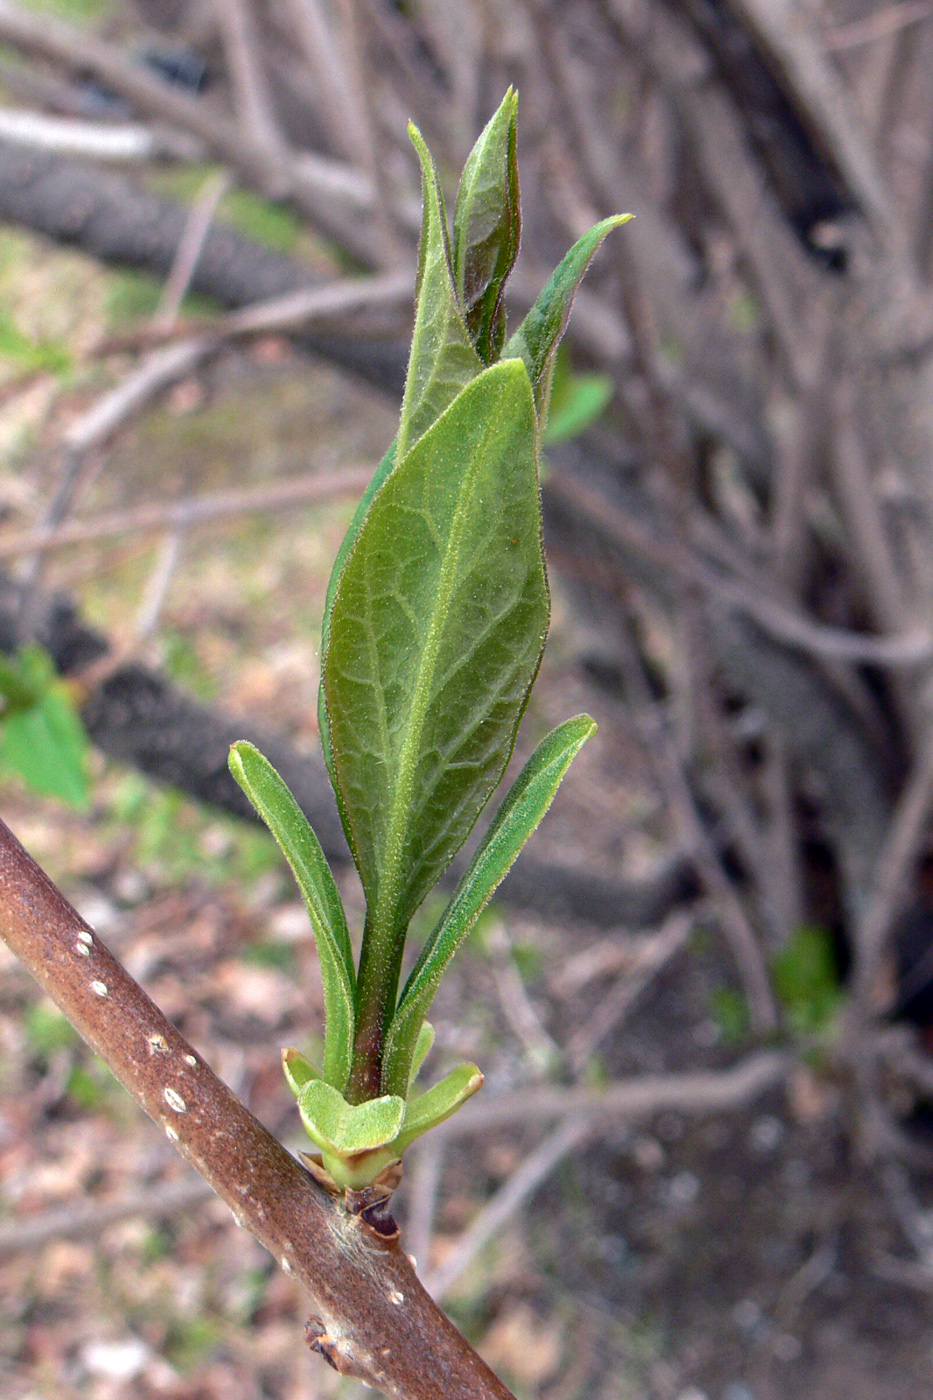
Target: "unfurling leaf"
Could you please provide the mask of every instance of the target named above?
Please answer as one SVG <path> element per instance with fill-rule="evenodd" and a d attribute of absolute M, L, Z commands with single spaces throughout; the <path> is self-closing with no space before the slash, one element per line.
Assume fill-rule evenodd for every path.
<path fill-rule="evenodd" d="M 232 746 L 229 759 L 230 771 L 272 833 L 288 861 L 303 896 L 312 925 L 321 966 L 326 1016 L 324 1077 L 328 1084 L 343 1090 L 349 1075 L 354 1033 L 354 1002 L 355 980 L 352 951 L 344 911 L 334 878 L 315 834 L 291 792 L 275 769 L 254 746 L 242 740 Z"/>
<path fill-rule="evenodd" d="M 487 364 L 497 360 L 505 335 L 504 287 L 514 265 L 519 249 L 521 224 L 516 144 L 517 95 L 511 87 L 473 148 L 462 174 L 454 215 L 452 260 L 455 284 L 468 329 L 480 358 Z"/>
<path fill-rule="evenodd" d="M 555 352 L 566 328 L 575 294 L 591 260 L 608 233 L 628 221 L 633 216 L 626 214 L 607 218 L 593 227 L 569 250 L 548 281 L 520 326 L 505 345 L 503 357 L 520 357 L 525 364 L 534 389 L 535 403 L 543 431 L 546 424 Z"/>
<path fill-rule="evenodd" d="M 453 281 L 445 202 L 434 162 L 418 130 L 412 125 L 408 130 L 422 165 L 424 213 L 416 291 L 416 314 L 396 452 L 401 461 L 464 387 L 483 369 L 464 320 Z"/>
<path fill-rule="evenodd" d="M 401 1092 L 396 1086 L 407 1084 L 419 1029 L 448 964 L 549 807 L 572 760 L 597 727 L 588 715 L 580 715 L 559 726 L 538 745 L 509 791 L 436 928 L 430 936 L 406 984 L 388 1034 L 383 1063 L 383 1089 L 388 1092 Z"/>

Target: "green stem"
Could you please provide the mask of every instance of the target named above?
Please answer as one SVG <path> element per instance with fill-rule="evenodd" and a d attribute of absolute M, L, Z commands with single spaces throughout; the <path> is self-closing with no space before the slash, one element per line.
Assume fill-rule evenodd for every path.
<path fill-rule="evenodd" d="M 395 1008 L 404 944 L 404 930 L 377 927 L 377 920 L 367 915 L 362 942 L 356 992 L 356 1028 L 351 1069 L 346 1092 L 348 1102 L 356 1104 L 378 1096 L 382 1093 L 382 1062 L 386 1032 Z"/>

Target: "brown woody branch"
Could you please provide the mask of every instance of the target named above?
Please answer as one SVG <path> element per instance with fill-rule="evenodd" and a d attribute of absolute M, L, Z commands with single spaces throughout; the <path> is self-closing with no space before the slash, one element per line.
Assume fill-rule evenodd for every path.
<path fill-rule="evenodd" d="M 336 1369 L 401 1400 L 511 1400 L 509 1393 L 425 1292 L 395 1232 L 386 1234 L 386 1222 L 371 1223 L 335 1202 L 230 1091 L 169 1022 L 39 868 L 4 824 L 0 823 L 0 935 L 139 1104 L 231 1209 L 238 1223 L 250 1231 L 311 1294 L 313 1313 L 307 1325 L 308 1342 Z"/>

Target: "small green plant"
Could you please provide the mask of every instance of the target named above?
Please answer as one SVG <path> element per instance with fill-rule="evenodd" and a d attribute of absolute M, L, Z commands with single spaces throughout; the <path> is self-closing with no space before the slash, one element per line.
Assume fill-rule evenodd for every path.
<path fill-rule="evenodd" d="M 511 90 L 481 135 L 463 170 L 450 236 L 438 171 L 417 129 L 409 130 L 422 165 L 424 209 L 413 340 L 398 434 L 361 501 L 332 571 L 323 624 L 320 728 L 327 765 L 367 903 L 358 968 L 338 890 L 319 843 L 283 780 L 251 744 L 231 748 L 231 770 L 281 846 L 302 891 L 316 936 L 323 976 L 326 1019 L 323 1064 L 319 1070 L 293 1049 L 282 1057 L 304 1124 L 335 1187 L 362 1190 L 390 1170 L 415 1138 L 453 1113 L 483 1082 L 475 1064 L 462 1065 L 424 1093 L 412 1088 L 434 1036 L 426 1015 L 444 971 L 550 804 L 568 767 L 596 726 L 586 714 L 566 721 L 541 742 L 510 789 L 398 993 L 409 921 L 448 868 L 504 774 L 541 657 L 549 624 L 549 595 L 542 543 L 539 470 L 557 351 L 576 288 L 602 239 L 627 216 L 599 223 L 567 253 L 515 334 L 507 340 L 503 291 L 519 250 L 520 214 L 516 155 L 516 95 Z"/>
<path fill-rule="evenodd" d="M 0 361 L 6 360 L 25 372 L 46 371 L 55 374 L 65 374 L 73 367 L 73 358 L 65 346 L 55 342 L 40 341 L 28 335 L 18 327 L 8 311 L 0 309 Z"/>
<path fill-rule="evenodd" d="M 776 994 L 783 1008 L 789 1030 L 798 1035 L 820 1035 L 828 1030 L 843 1001 L 838 965 L 829 930 L 817 925 L 803 924 L 796 930 L 787 944 L 772 961 L 772 978 Z"/>
<path fill-rule="evenodd" d="M 19 776 L 34 792 L 59 798 L 77 807 L 86 805 L 88 798 L 87 775 L 88 738 L 67 683 L 58 678 L 53 661 L 41 647 L 29 644 L 14 656 L 0 655 L 0 767 Z"/>

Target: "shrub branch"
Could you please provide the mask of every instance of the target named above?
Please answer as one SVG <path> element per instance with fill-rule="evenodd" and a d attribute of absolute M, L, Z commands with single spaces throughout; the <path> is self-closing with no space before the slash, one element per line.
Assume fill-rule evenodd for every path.
<path fill-rule="evenodd" d="M 311 1294 L 313 1312 L 307 1324 L 308 1343 L 336 1369 L 401 1400 L 509 1400 L 509 1393 L 422 1288 L 390 1222 L 347 1213 L 253 1116 L 171 1024 L 71 906 L 7 828 L 0 821 L 0 935 L 125 1088 L 246 1227 Z"/>

